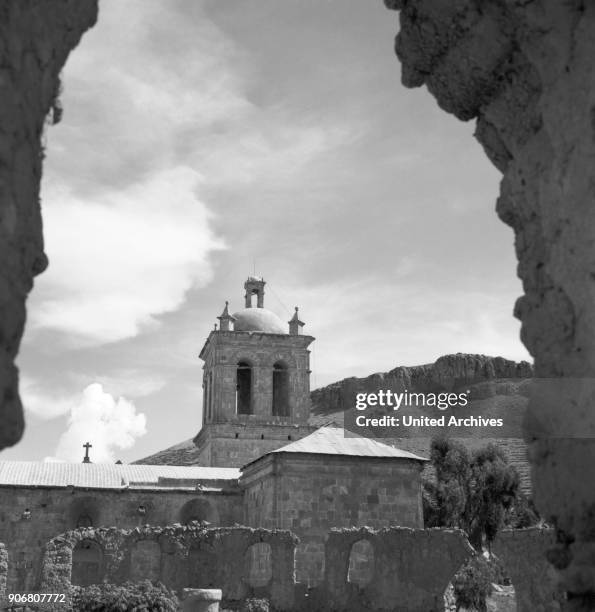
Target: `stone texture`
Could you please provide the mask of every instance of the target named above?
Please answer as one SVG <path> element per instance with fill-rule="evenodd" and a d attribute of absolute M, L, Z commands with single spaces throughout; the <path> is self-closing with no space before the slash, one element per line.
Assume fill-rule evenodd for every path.
<path fill-rule="evenodd" d="M 326 564 L 325 583 L 327 603 L 325 610 L 347 610 L 360 611 L 401 610 L 409 612 L 436 612 L 444 610 L 444 593 L 450 580 L 463 563 L 472 556 L 473 550 L 462 531 L 441 529 L 411 529 L 394 527 L 377 531 L 368 528 L 332 530 L 326 543 Z M 354 544 L 363 539 L 368 540 L 374 549 L 374 572 L 372 580 L 362 589 L 347 580 L 350 553 Z"/>
<path fill-rule="evenodd" d="M 524 294 L 517 302 L 515 313 L 522 322 L 522 340 L 535 359 L 535 376 L 554 379 L 562 377 L 579 381 L 544 406 L 537 400 L 529 403 L 525 434 L 529 443 L 535 499 L 542 514 L 556 522 L 559 546 L 553 557 L 569 596 L 566 610 L 591 610 L 595 605 L 595 486 L 585 480 L 585 470 L 595 464 L 595 417 L 592 382 L 595 371 L 595 245 L 594 241 L 595 151 L 595 6 L 592 2 L 548 0 L 493 2 L 466 0 L 387 0 L 387 7 L 400 10 L 400 32 L 396 40 L 396 52 L 402 63 L 402 83 L 411 87 L 425 84 L 443 109 L 464 120 L 477 118 L 476 136 L 490 159 L 503 174 L 497 206 L 499 217 L 513 228 Z M 581 432 L 582 439 L 555 437 L 561 422 Z"/>
<path fill-rule="evenodd" d="M 407 527 L 423 527 L 423 519 L 420 476 L 423 462 L 402 459 L 396 460 L 378 458 L 289 454 L 271 454 L 251 464 L 244 469 L 240 482 L 244 490 L 244 520 L 247 525 L 256 527 L 289 529 L 298 535 L 301 542 L 296 552 L 296 577 L 299 582 L 316 585 L 322 581 L 324 564 L 324 544 L 332 527 L 367 527 L 378 528 L 396 525 Z"/>
<path fill-rule="evenodd" d="M 78 43 L 83 33 L 95 23 L 97 12 L 97 0 L 22 0 L 18 2 L 2 0 L 0 6 L 0 94 L 2 101 L 0 112 L 0 261 L 2 265 L 0 272 L 0 449 L 15 444 L 21 437 L 24 424 L 18 389 L 18 373 L 14 364 L 25 323 L 25 302 L 33 283 L 33 278 L 47 267 L 47 258 L 43 249 L 42 225 L 39 196 L 43 154 L 41 138 L 48 114 L 54 122 L 60 119 L 61 109 L 57 98 L 60 87 L 59 74 L 70 52 Z"/>
<path fill-rule="evenodd" d="M 502 561 L 515 589 L 517 608 L 518 612 L 556 612 L 560 610 L 563 600 L 562 594 L 558 588 L 554 570 L 546 559 L 546 552 L 555 542 L 554 530 L 548 529 L 531 528 L 519 530 L 506 530 L 499 533 L 493 546 L 493 551 Z"/>
<path fill-rule="evenodd" d="M 0 598 L 4 597 L 6 593 L 7 584 L 8 566 L 8 553 L 6 548 L 4 544 L 0 543 Z"/>
<path fill-rule="evenodd" d="M 130 530 L 116 528 L 78 529 L 67 532 L 50 540 L 45 547 L 39 588 L 41 592 L 70 593 L 72 589 L 73 563 L 79 543 L 90 542 L 99 548 L 102 560 L 97 577 L 99 581 L 120 584 L 131 578 L 133 553 L 142 542 L 155 542 L 158 546 L 144 549 L 146 554 L 157 555 L 158 561 L 148 560 L 145 564 L 160 567 L 158 580 L 168 587 L 181 593 L 185 588 L 200 589 L 220 588 L 226 602 L 238 602 L 255 594 L 247 579 L 250 569 L 245 563 L 246 553 L 253 544 L 268 543 L 271 551 L 271 580 L 259 589 L 259 594 L 269 598 L 272 605 L 281 610 L 290 610 L 294 603 L 293 559 L 295 547 L 299 540 L 289 531 L 256 529 L 241 527 L 211 529 L 194 526 L 173 525 L 161 527 L 140 527 Z"/>
<path fill-rule="evenodd" d="M 41 487 L 2 487 L 0 499 L 0 541 L 4 541 L 11 560 L 8 570 L 8 588 L 12 591 L 34 591 L 37 584 L 43 553 L 42 546 L 57 534 L 74 528 L 82 522 L 96 526 L 132 528 L 149 523 L 153 525 L 164 525 L 177 522 L 182 523 L 189 519 L 204 520 L 214 526 L 232 525 L 242 521 L 242 493 L 238 488 L 224 492 L 214 492 L 191 490 L 177 490 L 173 487 L 160 489 L 93 490 Z M 28 508 L 31 517 L 26 521 L 21 514 Z M 144 506 L 145 514 L 139 516 L 138 509 L 140 505 Z M 143 566 L 145 571 L 152 571 L 150 566 Z M 139 558 L 148 558 L 141 554 Z"/>

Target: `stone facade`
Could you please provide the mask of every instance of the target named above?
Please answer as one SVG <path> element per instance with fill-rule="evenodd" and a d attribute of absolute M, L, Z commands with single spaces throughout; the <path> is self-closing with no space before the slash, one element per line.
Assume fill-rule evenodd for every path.
<path fill-rule="evenodd" d="M 244 490 L 244 522 L 252 526 L 288 529 L 297 534 L 301 541 L 296 553 L 296 575 L 298 581 L 314 586 L 322 581 L 324 569 L 324 545 L 330 529 L 336 527 L 368 526 L 378 528 L 396 525 L 408 527 L 423 527 L 423 521 L 420 474 L 424 463 L 411 460 L 394 460 L 383 458 L 292 454 L 279 452 L 271 454 L 244 467 L 240 483 Z"/>
<path fill-rule="evenodd" d="M 196 490 L 154 489 L 127 489 L 121 490 L 8 487 L 3 487 L 0 499 L 0 540 L 5 542 L 9 559 L 8 570 L 8 590 L 13 591 L 33 591 L 38 584 L 43 545 L 58 534 L 74 528 L 81 524 L 99 526 L 116 526 L 129 529 L 148 523 L 154 525 L 163 525 L 178 522 L 185 523 L 191 520 L 203 520 L 215 526 L 241 523 L 243 519 L 242 497 L 239 488 L 222 493 L 202 493 Z M 144 514 L 139 513 L 140 506 L 144 509 Z M 30 515 L 22 516 L 27 509 Z"/>
<path fill-rule="evenodd" d="M 214 423 L 204 426 L 194 440 L 199 450 L 198 464 L 207 466 L 230 467 L 240 467 L 271 451 L 278 449 L 294 440 L 300 439 L 314 432 L 317 428 L 307 425 L 294 425 L 287 423 L 252 422 L 246 419 L 243 423 L 239 419 L 234 422 L 228 423 Z"/>

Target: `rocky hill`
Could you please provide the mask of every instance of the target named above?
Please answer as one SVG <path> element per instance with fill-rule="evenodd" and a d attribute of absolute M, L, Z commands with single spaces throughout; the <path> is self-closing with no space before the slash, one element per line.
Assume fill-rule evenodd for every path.
<path fill-rule="evenodd" d="M 382 442 L 427 456 L 432 436 L 442 431 L 460 440 L 471 449 L 493 442 L 505 450 L 510 460 L 518 469 L 525 489 L 529 488 L 529 469 L 521 430 L 524 411 L 526 406 L 529 380 L 533 375 L 532 366 L 526 362 L 518 363 L 498 357 L 479 355 L 456 354 L 441 357 L 432 364 L 409 367 L 398 367 L 386 373 L 378 373 L 362 378 L 351 377 L 311 392 L 312 406 L 311 424 L 320 426 L 334 422 L 360 434 L 380 437 Z M 389 408 L 376 408 L 358 412 L 355 407 L 357 393 L 374 393 L 382 390 L 389 390 L 396 393 L 407 391 L 417 393 L 468 393 L 469 403 L 443 412 L 463 419 L 469 416 L 502 419 L 503 427 L 493 428 L 480 427 L 432 428 L 416 426 L 367 430 L 354 426 L 356 415 L 361 414 L 377 417 L 383 414 L 397 414 Z M 135 462 L 150 464 L 192 465 L 197 463 L 197 451 L 191 439 Z M 408 412 L 417 417 L 436 417 L 443 413 L 434 407 L 410 407 Z M 399 414 L 405 414 L 401 408 Z"/>

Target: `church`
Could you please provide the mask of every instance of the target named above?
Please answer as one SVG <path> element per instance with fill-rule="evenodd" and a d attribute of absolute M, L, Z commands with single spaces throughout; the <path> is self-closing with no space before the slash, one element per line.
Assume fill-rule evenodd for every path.
<path fill-rule="evenodd" d="M 298 308 L 287 324 L 264 306 L 265 280 L 251 275 L 245 282 L 244 308 L 230 315 L 228 302 L 199 354 L 204 364 L 202 425 L 195 438 L 191 466 L 186 456 L 183 465 L 128 464 L 94 464 L 88 448 L 81 464 L 0 461 L 0 542 L 5 545 L 8 566 L 7 589 L 14 591 L 35 591 L 39 586 L 46 543 L 68 530 L 113 527 L 124 530 L 147 526 L 199 524 L 211 528 L 239 525 L 269 530 L 286 528 L 299 538 L 295 559 L 296 581 L 316 586 L 323 579 L 325 542 L 332 527 L 423 527 L 421 474 L 426 458 L 331 427 L 310 426 L 310 369 L 308 348 L 315 338 L 304 334 Z M 91 543 L 72 551 L 71 584 L 87 585 L 105 580 L 98 545 Z M 164 580 L 165 551 L 157 549 L 152 577 Z"/>

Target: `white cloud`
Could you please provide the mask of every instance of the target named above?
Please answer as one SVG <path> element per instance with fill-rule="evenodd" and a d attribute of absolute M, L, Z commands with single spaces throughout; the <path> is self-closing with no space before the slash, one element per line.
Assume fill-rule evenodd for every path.
<path fill-rule="evenodd" d="M 135 406 L 123 396 L 117 399 L 104 391 L 101 384 L 93 383 L 84 389 L 80 397 L 73 403 L 68 421 L 67 430 L 61 435 L 53 457 L 47 457 L 45 461 L 65 461 L 80 462 L 83 452 L 82 444 L 89 442 L 93 445 L 90 454 L 93 463 L 112 462 L 116 459 L 115 452 L 133 447 L 137 438 L 146 434 L 146 418 L 144 414 L 136 412 Z"/>
<path fill-rule="evenodd" d="M 195 171 L 180 167 L 162 172 L 145 183 L 134 185 L 125 191 L 106 194 L 101 200 L 81 201 L 66 189 L 51 185 L 46 192 L 45 227 L 47 250 L 50 255 L 50 267 L 38 282 L 30 311 L 32 327 L 54 328 L 96 342 L 114 341 L 136 335 L 141 326 L 156 322 L 152 315 L 174 310 L 182 303 L 186 292 L 192 287 L 205 285 L 211 279 L 210 252 L 223 246 L 209 229 L 209 213 L 194 193 L 199 178 Z"/>
<path fill-rule="evenodd" d="M 69 413 L 74 406 L 74 398 L 63 395 L 49 395 L 42 390 L 31 378 L 21 375 L 20 380 L 20 396 L 26 412 L 42 420 L 50 420 Z"/>

